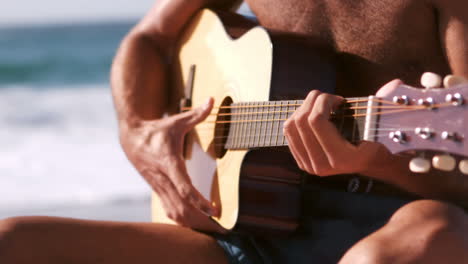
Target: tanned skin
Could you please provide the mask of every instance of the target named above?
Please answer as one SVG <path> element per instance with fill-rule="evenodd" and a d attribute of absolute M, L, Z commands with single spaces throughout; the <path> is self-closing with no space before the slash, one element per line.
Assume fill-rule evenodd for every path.
<path fill-rule="evenodd" d="M 238 3 L 231 0 L 159 0 L 155 6 L 125 38 L 117 54 L 112 71 L 113 94 L 118 116 L 121 143 L 129 159 L 153 189 L 159 194 L 170 217 L 186 227 L 175 227 L 157 224 L 99 222 L 38 217 L 5 219 L 0 224 L 0 263 L 228 263 L 223 252 L 212 237 L 190 230 L 190 228 L 214 228 L 205 214 L 217 215 L 218 211 L 195 190 L 189 181 L 182 157 L 182 141 L 185 133 L 208 115 L 212 106 L 211 100 L 204 106 L 185 113 L 163 118 L 163 114 L 173 112 L 173 106 L 177 105 L 167 84 L 167 63 L 173 54 L 171 48 L 186 22 L 200 8 L 214 6 L 227 9 Z M 372 95 L 386 83 L 397 77 L 408 84 L 417 86 L 421 72 L 432 71 L 443 75 L 451 72 L 468 78 L 468 2 L 461 0 L 265 0 L 248 0 L 249 4 L 263 26 L 271 29 L 302 34 L 332 47 L 339 53 L 340 64 L 338 93 L 343 97 Z M 468 246 L 468 217 L 460 207 L 468 207 L 467 177 L 455 174 L 413 175 L 407 169 L 407 159 L 391 155 L 380 144 L 364 143 L 356 147 L 343 140 L 328 120 L 328 115 L 335 105 L 342 100 L 340 96 L 311 92 L 305 102 L 284 125 L 293 155 L 301 168 L 309 173 L 325 176 L 341 173 L 358 173 L 393 184 L 430 199 L 413 202 L 399 209 L 385 226 L 354 245 L 344 256 L 340 263 L 463 263 L 468 261 L 466 250 Z M 386 93 L 401 82 L 396 80 L 387 84 L 381 93 Z"/>

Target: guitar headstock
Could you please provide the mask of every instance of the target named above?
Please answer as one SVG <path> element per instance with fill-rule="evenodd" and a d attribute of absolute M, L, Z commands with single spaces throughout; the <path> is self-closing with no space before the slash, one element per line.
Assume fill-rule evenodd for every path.
<path fill-rule="evenodd" d="M 422 84 L 425 88 L 416 88 L 405 85 L 400 85 L 385 95 L 375 100 L 380 104 L 374 108 L 379 109 L 372 113 L 376 115 L 375 140 L 383 144 L 393 153 L 412 151 L 422 152 L 427 151 L 443 153 L 432 158 L 432 166 L 440 170 L 451 171 L 455 169 L 457 161 L 450 154 L 468 157 L 468 81 L 462 77 L 448 76 L 444 79 L 433 73 L 424 73 L 421 79 Z M 411 170 L 415 172 L 428 172 L 431 167 L 431 162 L 423 157 L 419 157 L 412 160 L 410 164 Z M 458 167 L 463 173 L 468 174 L 468 159 L 460 162 Z M 445 87 L 441 87 L 443 82 Z"/>

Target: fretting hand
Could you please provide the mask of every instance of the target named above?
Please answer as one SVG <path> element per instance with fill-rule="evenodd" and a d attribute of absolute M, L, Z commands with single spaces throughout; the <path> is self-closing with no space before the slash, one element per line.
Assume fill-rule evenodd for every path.
<path fill-rule="evenodd" d="M 382 155 L 391 155 L 382 145 L 376 143 L 365 141 L 361 142 L 357 145 L 352 144 L 343 138 L 333 123 L 329 121 L 331 112 L 337 108 L 344 100 L 342 97 L 324 93 L 315 90 L 310 92 L 304 102 L 284 124 L 284 133 L 288 141 L 290 149 L 299 167 L 306 172 L 320 176 L 353 173 L 360 173 L 366 175 L 371 176 L 377 158 L 386 158 Z M 378 91 L 377 96 L 387 93 L 402 83 L 398 80 L 393 80 Z"/>

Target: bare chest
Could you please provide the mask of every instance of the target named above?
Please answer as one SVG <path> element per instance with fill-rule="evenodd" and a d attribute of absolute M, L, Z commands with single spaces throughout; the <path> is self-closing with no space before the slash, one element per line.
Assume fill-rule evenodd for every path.
<path fill-rule="evenodd" d="M 355 88 L 348 93 L 355 95 L 364 95 L 373 92 L 386 82 L 394 78 L 402 78 L 405 82 L 415 85 L 422 71 L 434 71 L 443 74 L 449 70 L 441 48 L 438 33 L 436 12 L 426 1 L 420 0 L 248 0 L 250 5 L 262 25 L 275 30 L 292 32 L 309 37 L 326 45 L 332 46 L 339 54 L 341 75 L 347 84 L 352 84 Z M 348 89 L 342 93 L 347 96 Z"/>

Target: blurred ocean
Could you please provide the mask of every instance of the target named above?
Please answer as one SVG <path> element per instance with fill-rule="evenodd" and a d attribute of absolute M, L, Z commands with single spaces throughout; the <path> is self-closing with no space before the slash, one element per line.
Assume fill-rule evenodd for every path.
<path fill-rule="evenodd" d="M 119 146 L 115 119 L 108 80 L 111 61 L 120 41 L 135 22 L 89 24 L 9 27 L 0 28 L 0 218 L 16 215 L 53 215 L 112 220 L 149 220 L 149 189 L 127 160 Z"/>

